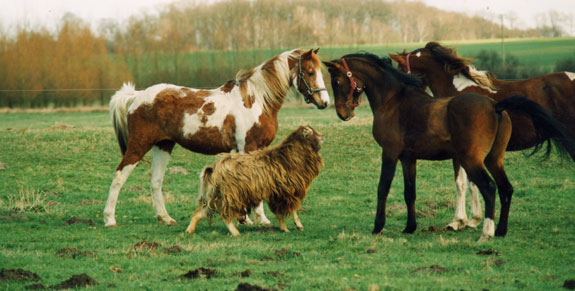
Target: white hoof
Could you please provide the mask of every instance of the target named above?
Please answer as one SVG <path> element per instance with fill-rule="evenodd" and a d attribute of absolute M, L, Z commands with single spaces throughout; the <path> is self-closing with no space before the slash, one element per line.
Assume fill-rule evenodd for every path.
<path fill-rule="evenodd" d="M 177 223 L 174 219 L 169 216 L 158 216 L 157 219 L 160 223 L 160 224 L 169 225 L 167 226 L 177 225 Z"/>
<path fill-rule="evenodd" d="M 466 226 L 472 228 L 477 228 L 477 227 L 480 223 L 481 225 L 482 217 L 473 217 L 472 219 L 467 222 Z"/>
<path fill-rule="evenodd" d="M 467 224 L 467 219 L 457 219 L 459 220 L 454 220 L 447 225 L 447 229 L 457 231 L 465 228 Z"/>

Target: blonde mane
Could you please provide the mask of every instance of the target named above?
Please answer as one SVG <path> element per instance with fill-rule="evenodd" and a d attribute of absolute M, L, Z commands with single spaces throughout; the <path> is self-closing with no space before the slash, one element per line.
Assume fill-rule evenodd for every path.
<path fill-rule="evenodd" d="M 240 90 L 244 103 L 251 104 L 256 102 L 262 106 L 264 113 L 268 114 L 274 109 L 276 110 L 280 108 L 292 84 L 291 82 L 296 76 L 295 71 L 291 70 L 289 66 L 289 61 L 300 57 L 305 51 L 296 48 L 295 50 L 285 52 L 268 60 L 260 65 L 250 70 L 239 71 L 236 76 L 236 80 L 240 86 Z"/>

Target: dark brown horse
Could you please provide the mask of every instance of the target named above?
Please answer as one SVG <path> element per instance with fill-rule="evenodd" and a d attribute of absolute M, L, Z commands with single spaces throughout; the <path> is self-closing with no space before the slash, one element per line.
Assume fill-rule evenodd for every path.
<path fill-rule="evenodd" d="M 320 109 L 326 108 L 329 103 L 329 97 L 326 91 L 321 71 L 321 63 L 316 51 L 296 49 L 281 54 L 248 71 L 242 71 L 237 74 L 236 80 L 228 82 L 221 87 L 210 90 L 193 89 L 169 84 L 159 84 L 137 92 L 132 85 L 126 85 L 112 97 L 110 104 L 110 112 L 123 157 L 115 172 L 104 211 L 104 222 L 107 227 L 116 227 L 115 210 L 120 190 L 131 172 L 148 151 L 153 150 L 153 157 L 151 175 L 152 200 L 156 216 L 160 223 L 171 225 L 177 222 L 168 215 L 163 199 L 162 190 L 163 177 L 173 149 L 176 143 L 191 151 L 204 154 L 214 154 L 236 150 L 243 152 L 251 152 L 268 146 L 273 140 L 278 129 L 277 115 L 289 90 L 296 89 L 304 96 L 305 100 Z M 261 204 L 255 209 L 256 221 L 269 224 Z"/>
<path fill-rule="evenodd" d="M 550 116 L 536 103 L 522 97 L 512 97 L 498 103 L 483 95 L 467 93 L 448 98 L 433 98 L 422 90 L 420 81 L 417 77 L 401 72 L 391 66 L 391 59 L 381 59 L 371 54 L 350 54 L 340 59 L 325 63 L 330 72 L 337 114 L 344 121 L 351 119 L 354 115 L 354 109 L 359 103 L 361 94 L 365 92 L 374 116 L 373 127 L 373 135 L 376 141 L 382 148 L 382 165 L 378 191 L 377 209 L 373 234 L 379 234 L 385 225 L 385 211 L 387 198 L 398 160 L 402 164 L 404 179 L 404 196 L 407 207 L 407 223 L 404 233 L 412 233 L 416 230 L 415 204 L 416 192 L 415 183 L 417 159 L 434 160 L 452 159 L 466 170 L 470 180 L 477 185 L 485 201 L 485 219 L 481 241 L 494 236 L 506 236 L 509 210 L 513 189 L 509 182 L 503 167 L 503 158 L 511 133 L 511 122 L 506 110 L 520 111 L 530 117 L 537 130 L 551 132 L 547 137 L 557 139 L 558 145 L 575 154 L 575 147 L 565 136 L 559 123 Z M 500 219 L 496 231 L 494 225 L 495 201 L 496 185 L 499 190 L 501 205 Z M 494 182 L 487 171 L 493 176 Z"/>
<path fill-rule="evenodd" d="M 569 137 L 575 140 L 575 73 L 567 72 L 558 72 L 520 81 L 505 81 L 497 79 L 490 73 L 476 70 L 472 65 L 471 59 L 459 57 L 454 49 L 443 46 L 436 42 L 430 42 L 424 47 L 408 53 L 389 54 L 391 58 L 398 63 L 400 68 L 405 72 L 409 72 L 422 78 L 424 85 L 428 86 L 435 97 L 449 97 L 465 92 L 472 92 L 486 95 L 498 101 L 516 95 L 521 95 L 539 104 L 549 111 L 555 118 L 565 125 Z M 472 208 L 473 216 L 472 220 L 468 221 L 465 209 L 465 194 L 467 186 L 466 172 L 455 169 L 458 192 L 454 220 L 448 224 L 448 228 L 457 229 L 467 226 L 475 227 L 481 220 L 480 208 L 476 187 L 472 186 Z M 512 151 L 527 149 L 539 144 L 545 136 L 538 136 L 530 119 L 523 115 L 510 112 L 513 129 L 507 149 Z"/>

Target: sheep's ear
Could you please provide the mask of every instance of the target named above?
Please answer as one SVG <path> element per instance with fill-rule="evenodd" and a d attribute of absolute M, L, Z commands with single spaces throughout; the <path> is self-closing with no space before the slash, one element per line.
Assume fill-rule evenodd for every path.
<path fill-rule="evenodd" d="M 306 137 L 310 135 L 313 135 L 313 131 L 309 126 L 305 126 L 307 127 L 304 127 L 303 132 L 302 132 L 304 137 Z"/>

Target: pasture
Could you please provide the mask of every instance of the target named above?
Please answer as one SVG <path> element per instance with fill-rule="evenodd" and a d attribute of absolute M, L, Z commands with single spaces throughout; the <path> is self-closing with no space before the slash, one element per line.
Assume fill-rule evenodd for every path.
<path fill-rule="evenodd" d="M 235 290 L 241 282 L 277 290 L 328 289 L 333 290 L 430 289 L 459 289 L 468 290 L 491 289 L 561 289 L 565 282 L 575 278 L 575 167 L 554 154 L 545 162 L 538 156 L 527 159 L 522 152 L 506 153 L 506 169 L 515 190 L 510 213 L 508 236 L 478 244 L 481 228 L 452 232 L 442 230 L 453 216 L 455 190 L 451 162 L 418 162 L 417 201 L 418 228 L 413 235 L 401 234 L 406 222 L 401 169 L 399 165 L 389 196 L 387 223 L 382 235 L 372 236 L 380 162 L 380 149 L 371 136 L 371 113 L 365 103 L 356 110 L 357 116 L 349 122 L 339 121 L 332 107 L 320 112 L 309 107 L 285 106 L 279 113 L 279 131 L 274 144 L 300 125 L 309 123 L 326 137 L 321 152 L 326 165 L 311 187 L 300 214 L 305 230 L 297 232 L 290 217 L 288 223 L 291 233 L 281 233 L 272 213 L 265 208 L 273 226 L 239 226 L 241 237 L 231 237 L 221 219 L 215 215 L 212 225 L 202 220 L 193 238 L 183 233 L 196 206 L 198 175 L 203 166 L 216 158 L 193 153 L 176 146 L 163 187 L 168 212 L 178 221 L 178 225 L 169 227 L 157 223 L 151 203 L 149 163 L 141 162 L 129 178 L 120 195 L 116 213 L 119 227 L 108 229 L 103 226 L 102 212 L 114 171 L 121 157 L 107 112 L 77 113 L 7 113 L 0 116 L 0 268 L 25 270 L 38 274 L 40 280 L 19 281 L 0 279 L 0 289 L 11 290 L 34 284 L 55 286 L 75 275 L 84 273 L 98 282 L 94 289 L 203 290 Z M 496 221 L 499 214 L 499 199 L 496 200 Z"/>

